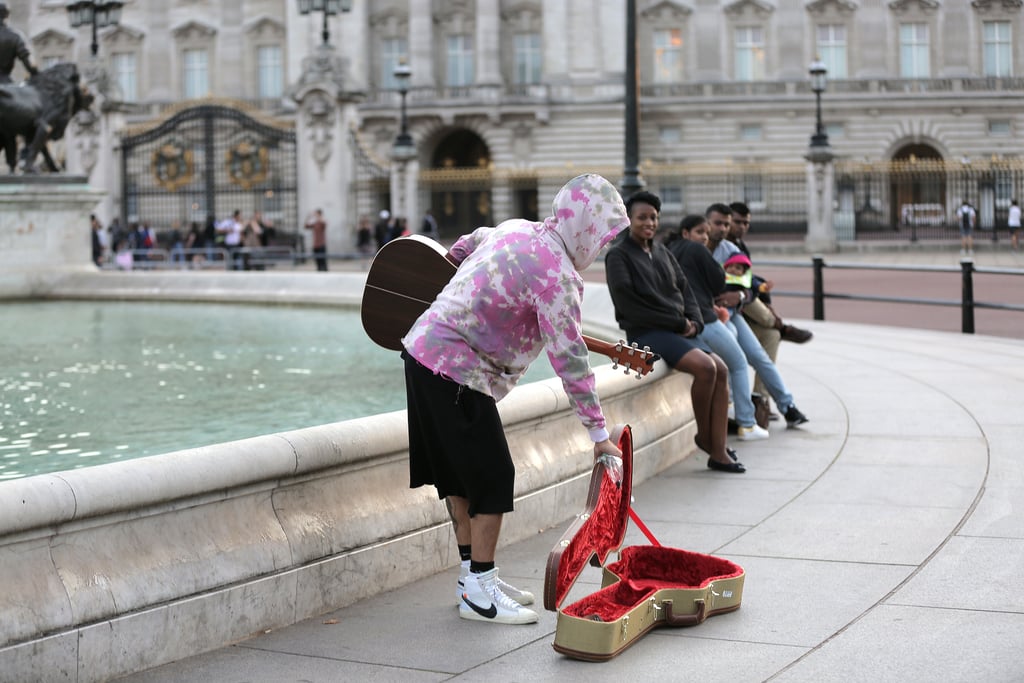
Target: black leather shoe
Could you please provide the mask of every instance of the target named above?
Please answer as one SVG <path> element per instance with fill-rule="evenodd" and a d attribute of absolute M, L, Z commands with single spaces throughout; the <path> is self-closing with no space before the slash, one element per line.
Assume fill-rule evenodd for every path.
<path fill-rule="evenodd" d="M 735 461 L 729 464 L 722 463 L 710 458 L 709 459 L 707 465 L 708 469 L 732 473 L 743 473 L 747 470 L 742 463 Z"/>
<path fill-rule="evenodd" d="M 801 329 L 791 325 L 785 324 L 780 331 L 781 340 L 801 344 L 808 342 L 813 338 L 813 333 L 808 330 Z"/>

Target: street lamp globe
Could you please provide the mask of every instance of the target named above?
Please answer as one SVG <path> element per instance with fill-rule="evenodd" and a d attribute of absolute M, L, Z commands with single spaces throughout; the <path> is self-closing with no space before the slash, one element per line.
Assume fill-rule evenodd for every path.
<path fill-rule="evenodd" d="M 97 27 L 100 28 L 116 25 L 120 22 L 122 9 L 124 3 L 119 0 L 108 0 L 105 2 L 96 2 L 95 17 Z"/>
<path fill-rule="evenodd" d="M 811 89 L 816 93 L 824 93 L 827 83 L 827 69 L 825 65 L 820 59 L 816 58 L 809 66 L 809 72 L 811 79 Z"/>

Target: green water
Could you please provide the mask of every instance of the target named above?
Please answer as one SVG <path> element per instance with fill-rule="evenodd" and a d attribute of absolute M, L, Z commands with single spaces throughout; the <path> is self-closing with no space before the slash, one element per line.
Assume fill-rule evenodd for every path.
<path fill-rule="evenodd" d="M 79 302 L 34 302 L 0 304 L 0 480 L 82 467 L 340 421 L 404 408 L 404 378 L 399 353 L 378 348 L 366 338 L 356 311 L 321 308 L 203 304 Z M 554 376 L 544 357 L 531 367 L 526 382 Z"/>

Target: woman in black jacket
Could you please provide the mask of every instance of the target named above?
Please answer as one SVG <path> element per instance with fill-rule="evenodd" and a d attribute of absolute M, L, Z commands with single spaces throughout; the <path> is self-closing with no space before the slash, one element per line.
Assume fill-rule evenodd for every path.
<path fill-rule="evenodd" d="M 653 239 L 658 227 L 660 199 L 650 192 L 640 191 L 625 201 L 631 224 L 629 231 L 615 240 L 605 259 L 606 277 L 617 321 L 631 343 L 649 347 L 675 369 L 692 375 L 691 396 L 697 427 L 696 446 L 709 454 L 708 467 L 716 470 L 737 473 L 745 472 L 745 468 L 727 447 L 728 371 L 722 360 L 694 339 L 703 329 L 702 316 L 684 275 L 675 259 L 664 246 Z"/>

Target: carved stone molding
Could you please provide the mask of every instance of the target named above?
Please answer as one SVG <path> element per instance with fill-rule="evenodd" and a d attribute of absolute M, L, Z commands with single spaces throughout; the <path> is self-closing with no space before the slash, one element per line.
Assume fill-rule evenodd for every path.
<path fill-rule="evenodd" d="M 640 15 L 643 19 L 650 21 L 661 21 L 668 20 L 681 21 L 687 19 L 693 12 L 692 8 L 682 3 L 669 0 L 662 0 L 648 7 L 641 10 Z"/>
<path fill-rule="evenodd" d="M 931 13 L 936 11 L 940 8 L 941 4 L 938 0 L 894 0 L 887 5 L 893 11 L 897 13 L 906 13 L 915 10 L 927 13 Z"/>
<path fill-rule="evenodd" d="M 100 141 L 100 124 L 99 117 L 90 110 L 82 110 L 73 117 L 70 124 L 72 129 L 74 143 L 78 152 L 82 172 L 87 175 L 91 173 L 99 159 Z"/>
<path fill-rule="evenodd" d="M 316 87 L 335 90 L 340 93 L 344 91 L 348 66 L 348 60 L 338 55 L 332 46 L 321 44 L 313 53 L 302 59 L 302 72 L 298 81 L 292 90 L 292 97 L 301 103 L 303 91 Z"/>
<path fill-rule="evenodd" d="M 283 38 L 286 34 L 286 27 L 282 22 L 273 17 L 266 15 L 262 15 L 246 23 L 243 30 L 248 36 L 256 38 L 263 37 Z"/>
<path fill-rule="evenodd" d="M 194 20 L 190 20 L 171 29 L 171 33 L 178 41 L 203 40 L 208 40 L 213 38 L 217 33 L 216 27 Z"/>
<path fill-rule="evenodd" d="M 327 92 L 320 90 L 315 90 L 308 93 L 303 103 L 302 115 L 306 124 L 308 138 L 311 144 L 312 155 L 322 175 L 332 154 L 334 135 L 334 129 L 338 113 L 332 98 Z"/>
<path fill-rule="evenodd" d="M 971 6 L 980 13 L 995 12 L 1003 11 L 1004 12 L 1019 12 L 1022 6 L 1022 0 L 972 0 Z"/>
<path fill-rule="evenodd" d="M 725 15 L 735 18 L 743 15 L 749 12 L 760 18 L 766 18 L 774 12 L 775 6 L 763 0 L 737 0 L 726 5 L 723 8 Z"/>
<path fill-rule="evenodd" d="M 814 0 L 804 5 L 807 12 L 813 16 L 820 16 L 830 12 L 835 12 L 843 16 L 848 16 L 853 14 L 858 8 L 857 3 L 850 0 Z"/>
<path fill-rule="evenodd" d="M 61 31 L 52 29 L 48 29 L 31 38 L 32 46 L 35 51 L 45 51 L 50 48 L 55 48 L 61 50 L 66 50 L 71 48 L 75 41 L 74 36 Z"/>

